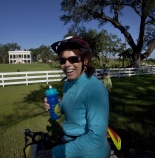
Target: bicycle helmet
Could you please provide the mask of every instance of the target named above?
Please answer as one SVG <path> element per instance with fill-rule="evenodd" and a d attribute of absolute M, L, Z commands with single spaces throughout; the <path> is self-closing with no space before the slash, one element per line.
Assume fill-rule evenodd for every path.
<path fill-rule="evenodd" d="M 84 50 L 88 52 L 90 52 L 91 55 L 91 50 L 89 44 L 82 39 L 83 38 L 78 37 L 74 37 L 70 36 L 71 37 L 68 37 L 61 41 L 58 41 L 52 44 L 51 47 L 55 53 L 59 55 L 61 52 L 67 49 L 73 49 L 80 50 Z"/>

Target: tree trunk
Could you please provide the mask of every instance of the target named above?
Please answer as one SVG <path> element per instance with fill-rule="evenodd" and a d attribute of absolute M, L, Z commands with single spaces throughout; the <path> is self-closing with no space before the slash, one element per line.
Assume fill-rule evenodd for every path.
<path fill-rule="evenodd" d="M 132 56 L 131 62 L 130 63 L 131 67 L 139 67 L 141 62 L 141 60 L 140 53 L 133 53 Z"/>
<path fill-rule="evenodd" d="M 96 54 L 96 56 L 98 59 L 100 67 L 101 69 L 103 66 L 102 57 L 100 55 Z"/>

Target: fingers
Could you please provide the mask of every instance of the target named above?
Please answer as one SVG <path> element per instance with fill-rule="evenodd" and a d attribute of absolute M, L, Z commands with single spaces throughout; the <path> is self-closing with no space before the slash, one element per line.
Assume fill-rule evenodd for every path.
<path fill-rule="evenodd" d="M 44 101 L 46 104 L 47 102 L 47 98 L 45 96 Z"/>
<path fill-rule="evenodd" d="M 44 103 L 45 110 L 48 111 L 50 109 L 50 105 L 48 103 Z"/>
<path fill-rule="evenodd" d="M 46 111 L 48 111 L 50 108 L 50 106 L 47 102 L 47 98 L 45 96 L 44 101 L 44 106 Z"/>
<path fill-rule="evenodd" d="M 45 96 L 44 101 L 44 107 L 47 112 L 50 108 L 50 106 L 47 102 L 47 98 Z M 61 99 L 59 99 L 59 102 L 61 102 Z"/>

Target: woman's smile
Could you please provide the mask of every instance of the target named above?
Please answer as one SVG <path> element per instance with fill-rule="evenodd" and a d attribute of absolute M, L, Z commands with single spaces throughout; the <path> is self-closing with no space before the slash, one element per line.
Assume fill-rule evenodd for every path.
<path fill-rule="evenodd" d="M 81 75 L 82 71 L 82 62 L 80 61 L 78 61 L 74 63 L 69 62 L 69 60 L 65 60 L 67 61 L 63 64 L 61 64 L 61 67 L 64 72 L 69 80 L 74 80 L 76 79 Z M 61 53 L 61 58 L 66 58 L 66 59 L 70 57 L 76 56 L 76 55 L 73 51 L 69 50 L 66 50 Z"/>

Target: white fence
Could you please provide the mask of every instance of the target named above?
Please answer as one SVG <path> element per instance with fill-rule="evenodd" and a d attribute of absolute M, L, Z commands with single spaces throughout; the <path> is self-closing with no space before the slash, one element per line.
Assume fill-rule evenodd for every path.
<path fill-rule="evenodd" d="M 22 84 L 26 84 L 26 85 L 34 83 L 44 83 L 48 84 L 50 82 L 60 81 L 63 79 L 64 75 L 62 71 L 63 70 L 52 70 L 50 71 L 38 71 L 20 72 L 8 72 L 0 73 L 0 86 L 13 85 Z M 151 66 L 147 67 L 135 68 L 111 68 L 107 69 L 111 77 L 120 77 L 127 76 L 129 77 L 135 75 L 140 75 L 155 74 L 155 67 Z M 101 69 L 96 69 L 94 75 L 98 78 L 100 79 L 101 77 L 100 73 Z"/>
<path fill-rule="evenodd" d="M 64 76 L 62 70 L 54 70 L 50 71 L 37 71 L 21 72 L 10 72 L 0 73 L 0 86 L 10 85 L 25 84 L 27 85 L 33 83 L 46 83 L 48 84 L 50 82 L 61 81 Z"/>
<path fill-rule="evenodd" d="M 119 77 L 129 76 L 127 77 L 134 76 L 144 75 L 153 74 L 154 76 L 155 72 L 155 66 L 142 66 L 144 67 L 136 68 L 110 68 L 106 70 L 109 72 L 110 77 L 118 77 L 121 78 Z M 99 79 L 101 76 L 99 75 L 99 71 L 100 73 L 101 69 L 96 69 L 96 75 Z"/>

